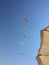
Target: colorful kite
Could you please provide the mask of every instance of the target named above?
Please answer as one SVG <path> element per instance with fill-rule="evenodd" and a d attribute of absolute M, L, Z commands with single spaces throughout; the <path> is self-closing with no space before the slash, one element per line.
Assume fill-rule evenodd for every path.
<path fill-rule="evenodd" d="M 27 22 L 31 21 L 30 20 L 30 19 L 26 17 L 23 19 Z"/>

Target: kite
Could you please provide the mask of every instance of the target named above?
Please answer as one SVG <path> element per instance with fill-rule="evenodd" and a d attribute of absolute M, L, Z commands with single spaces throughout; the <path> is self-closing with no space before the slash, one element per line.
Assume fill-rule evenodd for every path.
<path fill-rule="evenodd" d="M 22 36 L 24 37 L 28 37 L 27 36 L 23 34 Z"/>
<path fill-rule="evenodd" d="M 26 37 L 25 34 L 24 37 Z"/>
<path fill-rule="evenodd" d="M 24 54 L 20 54 L 20 56 L 24 56 Z"/>
<path fill-rule="evenodd" d="M 30 20 L 30 19 L 26 17 L 23 19 L 27 22 L 31 21 Z"/>
<path fill-rule="evenodd" d="M 24 45 L 26 43 L 22 42 L 21 41 L 21 45 Z"/>
<path fill-rule="evenodd" d="M 23 37 L 28 37 L 24 34 L 22 34 Z"/>
<path fill-rule="evenodd" d="M 24 27 L 23 29 L 22 27 L 22 30 L 26 30 L 28 29 Z"/>
<path fill-rule="evenodd" d="M 24 51 L 24 49 L 22 47 L 20 50 Z"/>

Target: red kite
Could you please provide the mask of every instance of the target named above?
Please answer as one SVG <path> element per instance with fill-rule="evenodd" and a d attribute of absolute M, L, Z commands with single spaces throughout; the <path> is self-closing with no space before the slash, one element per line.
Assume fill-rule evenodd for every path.
<path fill-rule="evenodd" d="M 30 19 L 26 17 L 23 19 L 27 22 L 31 21 L 30 20 Z"/>

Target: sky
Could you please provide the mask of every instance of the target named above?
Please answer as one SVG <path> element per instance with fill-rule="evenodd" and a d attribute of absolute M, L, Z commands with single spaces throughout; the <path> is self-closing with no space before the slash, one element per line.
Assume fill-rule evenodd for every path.
<path fill-rule="evenodd" d="M 40 40 L 41 42 L 40 37 L 40 30 L 44 29 L 45 27 L 49 26 L 49 0 L 0 0 L 0 65 L 38 65 L 36 58 L 37 54 L 38 56 L 38 51 L 40 47 Z M 27 23 L 24 19 L 24 17 L 27 17 L 31 20 L 28 22 Z M 28 29 L 25 31 L 21 29 L 23 28 L 25 27 Z M 22 42 L 26 43 L 23 45 L 21 45 L 21 41 Z M 21 54 L 24 54 L 24 56 L 21 56 Z M 26 35 L 26 37 L 25 37 L 22 35 Z M 23 51 L 20 49 L 24 49 Z"/>

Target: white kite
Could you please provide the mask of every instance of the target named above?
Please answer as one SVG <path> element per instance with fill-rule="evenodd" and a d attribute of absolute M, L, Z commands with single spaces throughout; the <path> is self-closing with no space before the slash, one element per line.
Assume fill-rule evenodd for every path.
<path fill-rule="evenodd" d="M 21 44 L 22 45 L 26 44 L 22 41 Z"/>
<path fill-rule="evenodd" d="M 23 28 L 21 29 L 23 30 L 27 30 L 27 28 L 25 27 Z"/>

